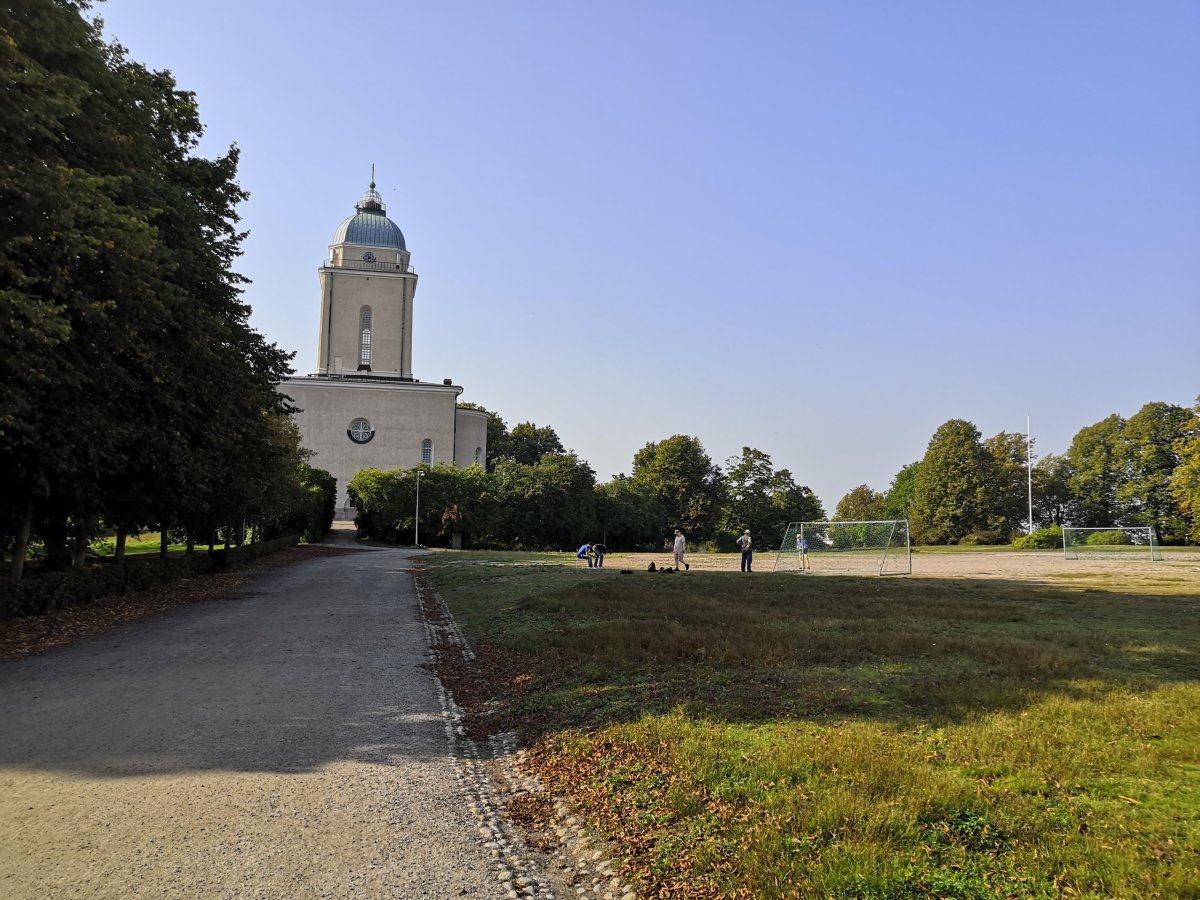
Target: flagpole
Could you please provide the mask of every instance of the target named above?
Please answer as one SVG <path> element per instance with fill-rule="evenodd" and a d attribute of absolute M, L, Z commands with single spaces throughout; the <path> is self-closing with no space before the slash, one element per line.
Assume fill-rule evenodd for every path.
<path fill-rule="evenodd" d="M 1030 418 L 1027 414 L 1027 474 L 1028 496 L 1028 530 L 1031 535 L 1034 530 L 1032 494 L 1032 448 Z"/>

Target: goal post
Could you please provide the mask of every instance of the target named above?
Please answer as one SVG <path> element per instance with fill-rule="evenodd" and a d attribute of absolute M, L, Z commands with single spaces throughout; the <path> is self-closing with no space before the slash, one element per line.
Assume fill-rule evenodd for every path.
<path fill-rule="evenodd" d="M 911 545 L 908 520 L 792 522 L 788 524 L 775 559 L 774 572 L 806 572 L 836 574 L 867 574 L 890 575 L 911 574 Z"/>
<path fill-rule="evenodd" d="M 1069 560 L 1086 559 L 1134 559 L 1159 561 L 1163 559 L 1153 527 L 1146 526 L 1077 527 L 1063 526 L 1063 539 L 1064 557 Z"/>

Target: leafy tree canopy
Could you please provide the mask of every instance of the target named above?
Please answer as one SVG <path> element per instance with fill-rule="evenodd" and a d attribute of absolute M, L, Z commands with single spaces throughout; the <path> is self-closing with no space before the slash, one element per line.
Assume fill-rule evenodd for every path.
<path fill-rule="evenodd" d="M 967 420 L 953 419 L 940 426 L 933 436 L 917 473 L 910 526 L 917 542 L 935 544 L 956 543 L 974 534 L 986 534 L 993 525 L 994 491 L 998 480 L 996 460 L 983 445 L 977 428 Z"/>
<path fill-rule="evenodd" d="M 915 487 L 916 476 L 920 465 L 920 461 L 915 461 L 904 466 L 893 479 L 886 494 L 885 503 L 885 519 L 905 519 L 909 518 Z"/>
<path fill-rule="evenodd" d="M 836 506 L 835 519 L 846 521 L 876 521 L 884 519 L 886 515 L 886 496 L 873 490 L 868 486 L 864 484 L 857 486 L 841 498 Z"/>
<path fill-rule="evenodd" d="M 631 479 L 660 503 L 664 516 L 660 526 L 663 533 L 668 534 L 680 527 L 690 540 L 707 540 L 713 536 L 724 495 L 724 485 L 720 470 L 713 464 L 698 438 L 681 435 L 676 435 L 661 441 L 648 443 L 634 455 Z"/>
<path fill-rule="evenodd" d="M 1189 540 L 1200 543 L 1200 396 L 1198 396 L 1182 434 L 1175 442 L 1174 449 L 1180 459 L 1171 479 L 1171 491 L 1186 522 Z"/>

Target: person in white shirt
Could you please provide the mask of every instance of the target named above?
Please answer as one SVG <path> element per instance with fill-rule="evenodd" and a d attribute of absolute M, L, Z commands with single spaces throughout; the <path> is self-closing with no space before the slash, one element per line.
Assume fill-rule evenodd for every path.
<path fill-rule="evenodd" d="M 686 540 L 681 530 L 676 529 L 673 548 L 675 565 L 677 569 L 681 567 L 686 571 L 690 569 L 690 565 L 684 560 L 686 549 Z"/>
<path fill-rule="evenodd" d="M 741 572 L 752 572 L 752 556 L 753 558 L 751 531 L 747 528 L 743 534 L 736 542 L 741 550 Z"/>

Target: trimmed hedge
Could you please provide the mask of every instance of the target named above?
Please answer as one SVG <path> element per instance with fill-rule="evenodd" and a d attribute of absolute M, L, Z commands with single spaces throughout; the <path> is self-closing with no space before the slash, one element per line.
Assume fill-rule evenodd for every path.
<path fill-rule="evenodd" d="M 232 568 L 297 544 L 298 536 L 294 535 L 209 553 L 201 551 L 162 558 L 157 556 L 127 557 L 124 566 L 109 562 L 82 570 L 51 572 L 28 577 L 17 583 L 0 582 L 0 619 L 39 614 L 70 606 L 90 604 L 109 594 L 132 592 L 203 574 Z"/>

